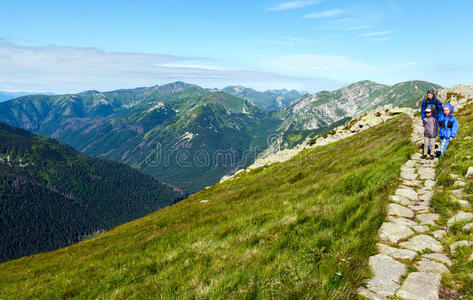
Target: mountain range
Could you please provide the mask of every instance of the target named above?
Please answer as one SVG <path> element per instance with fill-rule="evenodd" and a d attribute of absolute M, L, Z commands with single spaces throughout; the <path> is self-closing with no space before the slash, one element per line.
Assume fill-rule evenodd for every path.
<path fill-rule="evenodd" d="M 427 89 L 440 87 L 431 83 L 419 81 L 409 81 L 392 86 L 388 86 L 369 81 L 362 81 L 332 92 L 324 91 L 310 95 L 295 91 L 277 90 L 260 92 L 247 88 L 232 86 L 219 90 L 207 90 L 195 85 L 179 82 L 158 86 L 113 91 L 109 92 L 87 91 L 83 93 L 51 96 L 45 95 L 26 96 L 0 103 L 0 121 L 58 139 L 84 153 L 125 163 L 187 192 L 195 192 L 218 181 L 224 175 L 246 167 L 265 149 L 276 150 L 298 144 L 306 138 L 328 130 L 375 107 L 389 104 L 415 106 L 424 95 Z"/>
<path fill-rule="evenodd" d="M 248 100 L 257 106 L 261 108 L 266 111 L 272 111 L 279 110 L 283 109 L 287 107 L 296 99 L 304 95 L 309 94 L 308 92 L 303 92 L 295 90 L 277 89 L 279 90 L 267 90 L 263 92 L 259 91 L 249 88 L 241 86 L 229 86 L 222 89 L 221 91 L 225 92 L 237 97 Z"/>
<path fill-rule="evenodd" d="M 9 100 L 23 96 L 28 95 L 36 94 L 40 94 L 41 93 L 29 92 L 10 92 L 0 91 L 0 102 L 6 101 Z M 54 93 L 46 93 L 46 95 L 54 95 Z"/>
<path fill-rule="evenodd" d="M 21 129 L 0 122 L 0 262 L 11 259 L 64 247 L 132 220 L 142 217 L 159 209 L 173 204 L 185 197 L 185 193 L 171 186 L 162 183 L 150 176 L 117 162 L 91 157 L 78 152 L 62 142 Z"/>

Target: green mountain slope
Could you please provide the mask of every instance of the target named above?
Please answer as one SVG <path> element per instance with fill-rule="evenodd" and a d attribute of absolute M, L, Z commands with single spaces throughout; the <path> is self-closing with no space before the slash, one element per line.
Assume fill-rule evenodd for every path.
<path fill-rule="evenodd" d="M 105 298 L 150 299 L 175 298 L 184 299 L 207 298 L 294 298 L 347 299 L 355 296 L 357 287 L 369 276 L 368 257 L 375 252 L 376 234 L 384 218 L 389 195 L 396 188 L 401 166 L 415 150 L 408 138 L 411 131 L 411 119 L 402 115 L 357 135 L 323 147 L 303 151 L 289 161 L 242 173 L 233 179 L 204 190 L 170 207 L 158 211 L 146 217 L 118 227 L 96 238 L 56 251 L 8 262 L 0 265 L 0 298 Z"/>
<path fill-rule="evenodd" d="M 253 89 L 240 86 L 229 86 L 222 89 L 225 92 L 237 97 L 249 100 L 252 103 L 266 111 L 270 111 L 279 110 L 287 107 L 296 99 L 307 93 L 294 90 L 267 90 L 263 92 L 257 91 Z"/>
<path fill-rule="evenodd" d="M 4 124 L 0 122 L 0 261 L 16 258 L 35 253 L 52 250 L 72 244 L 95 232 L 106 230 L 129 221 L 142 217 L 163 207 L 168 206 L 183 198 L 184 194 L 170 186 L 160 183 L 151 177 L 116 162 L 86 156 L 55 140 Z"/>

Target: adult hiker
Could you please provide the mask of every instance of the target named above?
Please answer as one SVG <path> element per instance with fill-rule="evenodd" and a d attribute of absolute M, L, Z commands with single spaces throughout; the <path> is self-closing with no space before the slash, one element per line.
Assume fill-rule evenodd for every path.
<path fill-rule="evenodd" d="M 438 121 L 440 130 L 439 129 L 439 134 L 441 142 L 441 156 L 443 156 L 447 149 L 449 145 L 453 140 L 456 136 L 459 129 L 459 123 L 453 115 L 454 111 L 453 106 L 449 103 L 442 107 L 444 113 L 440 120 Z"/>
<path fill-rule="evenodd" d="M 436 98 L 435 93 L 433 89 L 429 89 L 427 92 L 427 98 L 422 102 L 421 111 L 421 118 L 423 122 L 426 117 L 426 113 L 425 112 L 428 107 L 431 111 L 431 115 L 435 118 L 435 120 L 439 121 L 439 119 L 443 118 L 443 107 L 441 101 L 440 101 Z M 433 152 L 435 148 L 435 139 L 433 139 L 433 145 L 431 139 L 428 140 L 428 151 Z"/>
<path fill-rule="evenodd" d="M 443 115 L 443 109 L 441 101 L 440 101 L 436 98 L 434 90 L 430 89 L 427 92 L 427 98 L 422 102 L 421 111 L 421 116 L 422 120 L 424 120 L 426 116 L 425 111 L 427 107 L 431 107 L 432 114 L 438 121 Z"/>

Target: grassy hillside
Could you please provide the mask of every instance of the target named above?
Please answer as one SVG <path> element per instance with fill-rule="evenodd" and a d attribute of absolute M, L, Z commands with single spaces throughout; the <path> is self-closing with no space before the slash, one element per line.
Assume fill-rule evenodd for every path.
<path fill-rule="evenodd" d="M 72 244 L 97 231 L 107 230 L 123 223 L 142 217 L 163 207 L 170 205 L 183 198 L 183 194 L 168 185 L 162 184 L 150 176 L 116 162 L 95 158 L 79 153 L 68 146 L 53 139 L 38 135 L 0 122 L 0 261 L 16 258 L 35 253 L 53 250 Z"/>
<path fill-rule="evenodd" d="M 411 131 L 411 120 L 406 116 L 402 115 L 379 126 L 368 130 L 356 136 L 319 148 L 304 151 L 287 162 L 257 169 L 197 193 L 178 203 L 143 218 L 118 227 L 96 238 L 56 251 L 11 261 L 0 265 L 0 298 L 37 298 L 54 299 L 66 297 L 116 299 L 233 298 L 336 298 L 345 299 L 356 295 L 356 289 L 369 274 L 368 257 L 375 252 L 376 233 L 384 218 L 389 195 L 396 188 L 401 166 L 415 150 L 408 138 Z"/>

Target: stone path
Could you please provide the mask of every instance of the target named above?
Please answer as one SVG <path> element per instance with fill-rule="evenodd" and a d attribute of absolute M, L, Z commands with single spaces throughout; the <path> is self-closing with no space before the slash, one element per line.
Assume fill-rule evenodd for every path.
<path fill-rule="evenodd" d="M 441 279 L 441 274 L 450 272 L 449 268 L 452 263 L 440 241 L 446 233 L 445 229 L 440 227 L 437 223 L 439 216 L 430 210 L 430 202 L 435 184 L 435 165 L 438 160 L 422 160 L 419 153 L 415 153 L 405 164 L 401 169 L 400 184 L 392 198 L 388 208 L 388 219 L 382 224 L 379 233 L 378 253 L 368 260 L 374 276 L 366 282 L 366 287 L 359 288 L 359 294 L 370 299 L 386 299 L 390 298 L 409 299 L 438 299 Z M 415 122 L 411 140 L 417 144 L 423 143 L 423 129 L 420 122 Z M 462 220 L 468 219 L 473 221 L 473 214 L 457 216 Z"/>

